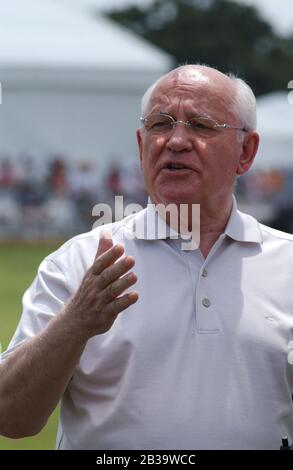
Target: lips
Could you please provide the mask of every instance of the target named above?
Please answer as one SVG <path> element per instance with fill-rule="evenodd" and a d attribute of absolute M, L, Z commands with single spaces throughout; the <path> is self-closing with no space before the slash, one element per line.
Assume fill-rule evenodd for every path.
<path fill-rule="evenodd" d="M 164 167 L 170 170 L 180 170 L 189 169 L 188 167 L 183 164 L 171 163 Z"/>
<path fill-rule="evenodd" d="M 161 165 L 160 169 L 163 170 L 171 172 L 183 172 L 181 173 L 188 171 L 197 171 L 196 169 L 181 161 L 180 162 L 168 161 Z"/>

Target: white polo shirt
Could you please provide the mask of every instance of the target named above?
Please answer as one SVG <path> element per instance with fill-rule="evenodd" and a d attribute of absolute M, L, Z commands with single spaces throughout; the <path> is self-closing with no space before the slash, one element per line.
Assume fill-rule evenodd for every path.
<path fill-rule="evenodd" d="M 278 449 L 285 434 L 293 441 L 293 367 L 288 360 L 288 344 L 293 338 L 293 236 L 260 225 L 255 219 L 238 211 L 234 199 L 232 212 L 226 228 L 205 260 L 199 250 L 183 251 L 180 247 L 180 240 L 170 239 L 160 233 L 146 234 L 137 239 L 124 238 L 125 254 L 134 256 L 136 263 L 138 302 L 119 315 L 110 331 L 89 340 L 63 397 L 57 447 L 63 449 Z M 24 308 L 20 323 L 9 347 L 7 354 L 28 338 L 38 334 L 59 311 L 79 286 L 86 271 L 92 264 L 99 242 L 99 228 L 72 239 L 42 262 L 35 280 L 23 297 Z M 107 227 L 116 243 L 126 234 L 131 235 L 135 223 L 139 224 L 153 211 L 151 206 L 139 213 Z"/>

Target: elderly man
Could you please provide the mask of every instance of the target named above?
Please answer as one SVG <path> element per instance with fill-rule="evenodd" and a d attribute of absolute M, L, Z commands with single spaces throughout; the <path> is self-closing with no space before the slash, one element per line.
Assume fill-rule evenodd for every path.
<path fill-rule="evenodd" d="M 177 68 L 163 77 L 148 90 L 143 99 L 142 127 L 137 132 L 141 163 L 146 187 L 153 205 L 173 203 L 179 209 L 186 204 L 190 218 L 192 205 L 200 205 L 200 245 L 194 250 L 183 250 L 180 225 L 177 232 L 152 205 L 122 221 L 107 226 L 107 235 L 99 228 L 74 238 L 44 260 L 33 284 L 24 296 L 24 311 L 18 328 L 0 366 L 0 433 L 13 438 L 34 434 L 40 431 L 60 399 L 62 403 L 57 445 L 61 449 L 278 449 L 284 434 L 293 440 L 293 409 L 291 398 L 293 387 L 293 367 L 288 360 L 288 344 L 293 334 L 293 300 L 291 290 L 293 275 L 293 237 L 261 225 L 253 218 L 238 211 L 233 193 L 236 178 L 244 174 L 252 165 L 258 146 L 259 138 L 256 132 L 255 99 L 249 87 L 242 81 L 205 66 L 191 65 Z M 133 236 L 136 228 L 153 219 L 140 236 Z M 162 236 L 161 226 L 169 228 Z"/>

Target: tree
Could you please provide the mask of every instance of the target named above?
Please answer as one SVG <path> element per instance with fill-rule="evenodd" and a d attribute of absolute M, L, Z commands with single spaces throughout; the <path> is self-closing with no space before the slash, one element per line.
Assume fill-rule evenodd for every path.
<path fill-rule="evenodd" d="M 257 95 L 280 89 L 286 89 L 288 81 L 292 79 L 293 57 L 292 38 L 280 38 L 274 32 L 270 24 L 260 17 L 255 7 L 240 4 L 227 0 L 156 0 L 146 8 L 133 6 L 122 10 L 116 10 L 108 13 L 109 17 L 130 29 L 169 53 L 174 57 L 174 65 L 197 62 L 206 63 L 225 72 L 230 71 L 246 79 Z"/>

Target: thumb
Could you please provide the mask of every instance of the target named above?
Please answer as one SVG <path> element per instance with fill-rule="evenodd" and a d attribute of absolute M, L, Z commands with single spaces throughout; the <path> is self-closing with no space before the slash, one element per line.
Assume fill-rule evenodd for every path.
<path fill-rule="evenodd" d="M 102 230 L 100 233 L 100 238 L 98 247 L 96 255 L 96 259 L 102 254 L 107 251 L 111 248 L 113 247 L 113 242 L 111 234 L 105 230 Z"/>

